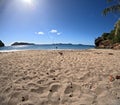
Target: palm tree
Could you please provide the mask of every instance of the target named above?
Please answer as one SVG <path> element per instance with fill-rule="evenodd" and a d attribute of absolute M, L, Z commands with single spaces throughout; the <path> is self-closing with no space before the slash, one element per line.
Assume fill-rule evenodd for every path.
<path fill-rule="evenodd" d="M 120 12 L 120 0 L 106 0 L 109 2 L 114 2 L 116 4 L 114 5 L 113 5 L 104 9 L 103 11 L 103 15 L 105 15 L 105 17 L 108 13 L 115 12 Z"/>

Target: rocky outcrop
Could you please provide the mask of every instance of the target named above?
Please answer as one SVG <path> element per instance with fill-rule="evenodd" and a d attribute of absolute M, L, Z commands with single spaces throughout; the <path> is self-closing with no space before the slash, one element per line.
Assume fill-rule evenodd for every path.
<path fill-rule="evenodd" d="M 96 39 L 95 40 L 95 44 L 96 48 L 103 48 L 112 49 L 110 48 L 115 49 L 120 49 L 120 19 L 115 25 L 114 30 L 113 30 L 109 33 L 103 33 L 101 37 L 99 37 Z"/>
<path fill-rule="evenodd" d="M 0 40 L 0 47 L 1 47 L 5 46 L 3 42 Z"/>
<path fill-rule="evenodd" d="M 22 45 L 36 45 L 34 43 L 30 43 L 22 42 L 16 42 L 12 44 L 11 45 L 11 46 Z"/>
<path fill-rule="evenodd" d="M 109 48 L 107 49 L 112 48 L 112 45 L 110 40 L 105 40 L 100 37 L 95 40 L 95 44 L 96 48 Z"/>
<path fill-rule="evenodd" d="M 113 49 L 117 49 L 116 50 L 120 49 L 120 43 L 117 43 L 113 45 Z"/>

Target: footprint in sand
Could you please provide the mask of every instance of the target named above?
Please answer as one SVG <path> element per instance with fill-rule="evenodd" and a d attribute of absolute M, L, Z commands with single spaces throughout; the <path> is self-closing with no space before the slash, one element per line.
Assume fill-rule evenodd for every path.
<path fill-rule="evenodd" d="M 73 92 L 73 86 L 67 86 L 64 92 L 66 94 L 71 94 L 69 93 Z"/>
<path fill-rule="evenodd" d="M 3 93 L 9 93 L 12 89 L 12 85 L 10 86 L 6 86 L 6 87 L 3 91 Z"/>
<path fill-rule="evenodd" d="M 30 89 L 31 92 L 40 93 L 41 94 L 45 92 L 43 91 L 47 88 L 45 87 L 43 87 L 39 86 L 40 87 Z"/>
<path fill-rule="evenodd" d="M 60 94 L 57 92 L 53 92 L 55 93 L 50 93 L 48 96 L 49 102 L 53 105 L 59 105 L 60 101 Z"/>
<path fill-rule="evenodd" d="M 5 95 L 0 95 L 0 101 L 1 105 L 6 105 L 4 103 L 6 99 Z"/>
<path fill-rule="evenodd" d="M 47 80 L 48 79 L 43 78 L 39 80 L 36 82 L 39 84 L 46 84 Z"/>
<path fill-rule="evenodd" d="M 16 91 L 11 93 L 9 98 L 8 105 L 17 105 L 19 103 L 24 102 L 28 100 L 29 100 L 29 95 L 28 94 L 24 92 L 22 92 L 18 91 L 20 92 Z"/>
<path fill-rule="evenodd" d="M 26 86 L 29 90 L 30 89 L 31 92 L 40 93 L 42 94 L 46 88 L 45 86 L 39 86 L 39 84 L 32 83 L 28 83 Z"/>
<path fill-rule="evenodd" d="M 99 95 L 98 96 L 96 100 L 97 101 L 97 105 L 120 105 L 120 103 L 119 99 L 116 100 L 115 96 L 110 93 L 109 91 L 104 91 L 106 92 L 103 92 Z"/>
<path fill-rule="evenodd" d="M 38 87 L 38 85 L 34 83 L 30 82 L 25 86 L 29 87 L 27 88 Z"/>
<path fill-rule="evenodd" d="M 51 84 L 50 88 L 50 92 L 57 92 L 60 87 L 60 84 L 58 83 L 55 83 Z"/>
<path fill-rule="evenodd" d="M 112 95 L 118 99 L 119 101 L 120 99 L 120 89 L 118 88 L 114 89 L 112 89 L 110 90 L 111 94 Z"/>
<path fill-rule="evenodd" d="M 75 92 L 76 90 L 79 91 L 80 89 L 78 85 L 70 83 L 65 89 L 64 92 L 65 94 L 69 94 Z"/>
<path fill-rule="evenodd" d="M 58 83 L 54 83 L 52 84 L 51 84 L 49 92 L 50 90 L 50 92 L 48 96 L 49 102 L 53 105 L 59 105 L 60 99 L 59 88 L 60 90 L 61 85 Z"/>

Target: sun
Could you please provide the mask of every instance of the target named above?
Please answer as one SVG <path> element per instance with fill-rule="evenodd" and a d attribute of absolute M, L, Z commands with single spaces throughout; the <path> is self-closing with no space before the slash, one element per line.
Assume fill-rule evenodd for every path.
<path fill-rule="evenodd" d="M 36 1 L 35 3 L 36 0 L 22 0 L 23 5 L 27 8 L 31 9 L 35 9 L 36 5 Z"/>
<path fill-rule="evenodd" d="M 32 0 L 22 0 L 25 2 L 29 4 L 33 3 L 32 2 Z"/>

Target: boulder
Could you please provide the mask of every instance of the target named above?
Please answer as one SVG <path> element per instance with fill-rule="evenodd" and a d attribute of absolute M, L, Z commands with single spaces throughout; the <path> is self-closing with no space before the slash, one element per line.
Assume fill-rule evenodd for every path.
<path fill-rule="evenodd" d="M 101 37 L 99 37 L 95 40 L 95 44 L 96 48 L 109 48 L 107 49 L 112 48 L 112 45 L 110 40 L 105 40 Z"/>
<path fill-rule="evenodd" d="M 99 38 L 95 39 L 95 45 L 97 49 L 101 44 L 102 40 L 103 41 L 102 37 L 97 37 Z"/>
<path fill-rule="evenodd" d="M 0 47 L 1 47 L 5 46 L 3 42 L 0 40 Z"/>

